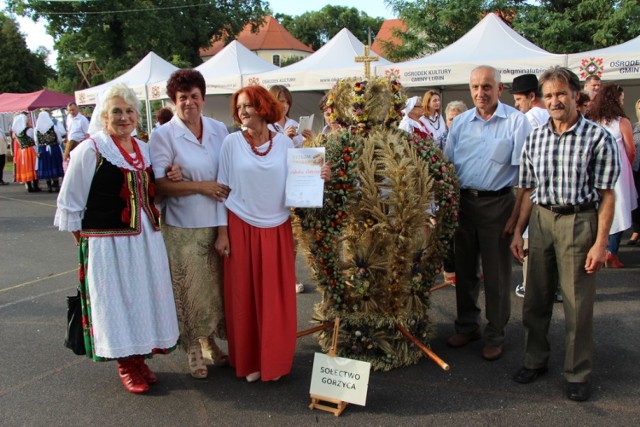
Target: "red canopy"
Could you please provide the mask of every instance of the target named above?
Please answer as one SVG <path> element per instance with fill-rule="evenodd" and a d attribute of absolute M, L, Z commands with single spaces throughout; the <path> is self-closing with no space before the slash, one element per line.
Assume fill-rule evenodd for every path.
<path fill-rule="evenodd" d="M 0 94 L 0 113 L 5 112 L 30 111 L 42 108 L 62 108 L 67 106 L 71 102 L 75 102 L 74 96 L 43 89 L 39 91 L 30 93 L 6 93 Z"/>

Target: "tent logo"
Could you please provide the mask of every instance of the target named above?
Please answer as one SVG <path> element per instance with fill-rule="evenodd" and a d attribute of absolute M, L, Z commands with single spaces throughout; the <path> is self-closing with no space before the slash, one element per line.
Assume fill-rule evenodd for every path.
<path fill-rule="evenodd" d="M 400 81 L 400 70 L 398 69 L 389 69 L 385 70 L 385 77 L 386 77 L 392 80 Z"/>
<path fill-rule="evenodd" d="M 248 79 L 248 86 L 259 86 L 260 84 L 260 78 L 256 77 L 252 77 Z"/>
<path fill-rule="evenodd" d="M 160 86 L 156 85 L 155 85 L 151 87 L 151 96 L 153 99 L 157 99 L 161 97 L 161 90 Z"/>
<path fill-rule="evenodd" d="M 601 77 L 604 71 L 603 62 L 602 58 L 592 58 L 588 58 L 582 59 L 580 68 L 580 77 L 584 79 L 590 76 L 597 75 L 595 76 Z"/>
<path fill-rule="evenodd" d="M 84 104 L 86 100 L 85 98 L 86 98 L 84 93 L 79 93 L 78 96 L 78 103 L 80 104 Z"/>

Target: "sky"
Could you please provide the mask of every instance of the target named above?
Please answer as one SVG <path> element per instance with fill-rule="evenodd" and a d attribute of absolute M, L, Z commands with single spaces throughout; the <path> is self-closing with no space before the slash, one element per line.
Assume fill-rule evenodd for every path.
<path fill-rule="evenodd" d="M 387 19 L 394 18 L 392 10 L 386 7 L 384 0 L 345 0 L 328 2 L 319 0 L 267 0 L 274 14 L 281 13 L 293 16 L 297 16 L 309 11 L 317 11 L 329 4 L 336 6 L 356 7 L 372 17 L 383 17 Z M 36 23 L 27 18 L 17 17 L 16 19 L 19 24 L 21 32 L 25 35 L 27 45 L 31 51 L 35 51 L 38 47 L 43 46 L 53 53 L 47 58 L 50 65 L 55 66 L 57 54 L 53 49 L 53 38 L 45 33 L 45 23 L 41 21 Z M 0 9 L 4 10 L 5 6 L 5 2 L 0 0 Z"/>

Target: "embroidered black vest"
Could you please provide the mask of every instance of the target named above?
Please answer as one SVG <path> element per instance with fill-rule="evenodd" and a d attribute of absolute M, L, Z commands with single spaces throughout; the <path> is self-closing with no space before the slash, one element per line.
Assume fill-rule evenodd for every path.
<path fill-rule="evenodd" d="M 15 135 L 15 136 L 19 144 L 21 149 L 24 149 L 33 146 L 35 146 L 35 142 L 34 139 L 27 134 L 26 129 L 21 132 L 22 133 L 16 134 Z"/>
<path fill-rule="evenodd" d="M 92 182 L 82 224 L 81 235 L 97 237 L 101 236 L 138 235 L 141 231 L 140 215 L 146 214 L 152 223 L 154 230 L 159 230 L 159 213 L 153 202 L 155 189 L 154 176 L 151 167 L 143 171 L 133 171 L 116 166 L 100 156 Z"/>
<path fill-rule="evenodd" d="M 57 136 L 53 127 L 52 127 L 43 134 L 36 130 L 38 138 L 38 146 L 53 145 L 57 144 L 58 142 Z"/>

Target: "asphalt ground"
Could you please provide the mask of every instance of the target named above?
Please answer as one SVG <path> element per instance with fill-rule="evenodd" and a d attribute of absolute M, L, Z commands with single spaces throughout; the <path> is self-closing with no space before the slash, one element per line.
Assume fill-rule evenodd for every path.
<path fill-rule="evenodd" d="M 211 367 L 208 380 L 194 380 L 189 376 L 186 355 L 180 350 L 166 356 L 156 356 L 148 363 L 161 379 L 146 395 L 134 395 L 124 391 L 113 362 L 97 363 L 73 354 L 63 346 L 66 313 L 65 296 L 76 293 L 76 249 L 70 235 L 53 228 L 56 194 L 28 192 L 19 184 L 0 187 L 0 426 L 117 426 L 126 425 L 147 426 L 182 425 L 259 426 L 356 425 L 379 426 L 640 426 L 640 333 L 640 281 L 640 248 L 622 246 L 620 257 L 626 268 L 598 272 L 599 285 L 595 310 L 595 352 L 592 399 L 582 404 L 565 399 L 562 366 L 564 347 L 564 317 L 561 304 L 556 304 L 550 331 L 552 350 L 548 373 L 529 386 L 514 383 L 510 377 L 522 365 L 524 333 L 521 324 L 522 299 L 512 295 L 512 317 L 508 325 L 504 357 L 492 363 L 481 359 L 481 340 L 460 349 L 446 347 L 446 339 L 452 334 L 455 311 L 455 290 L 449 286 L 432 294 L 431 316 L 436 332 L 429 346 L 452 367 L 448 373 L 426 358 L 414 366 L 389 372 L 372 372 L 366 406 L 349 405 L 340 417 L 323 411 L 309 409 L 309 390 L 314 353 L 321 351 L 313 335 L 298 340 L 292 373 L 277 382 L 250 384 L 236 377 L 231 368 Z M 298 330 L 309 328 L 314 305 L 321 298 L 312 285 L 308 267 L 299 256 L 298 275 L 306 284 L 306 293 L 298 295 Z M 514 288 L 521 275 L 519 266 L 514 266 Z M 5 181 L 11 182 L 10 172 L 4 172 Z"/>

